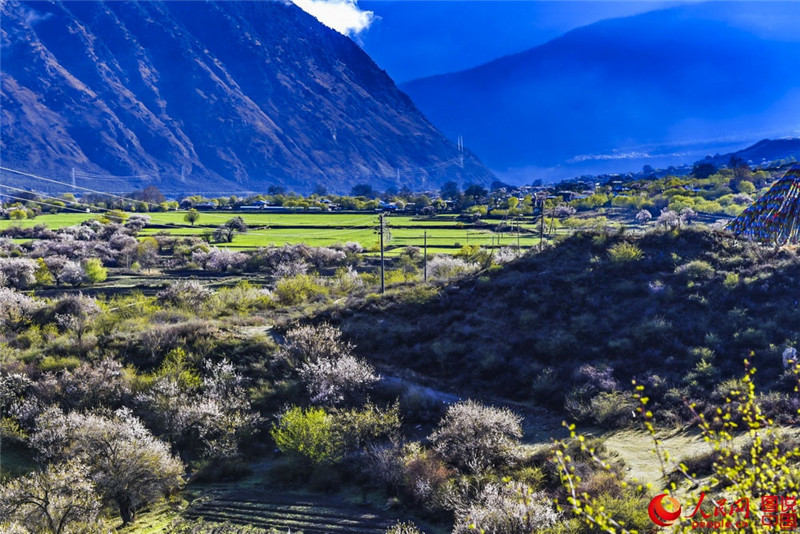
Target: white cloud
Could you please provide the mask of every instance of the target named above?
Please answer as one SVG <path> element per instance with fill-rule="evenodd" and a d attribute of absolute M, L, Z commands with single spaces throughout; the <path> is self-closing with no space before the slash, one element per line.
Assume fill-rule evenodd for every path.
<path fill-rule="evenodd" d="M 589 161 L 606 161 L 615 160 L 638 159 L 647 159 L 663 157 L 677 157 L 690 156 L 691 152 L 677 152 L 653 154 L 646 152 L 633 151 L 629 152 L 616 152 L 609 154 L 587 154 L 575 156 L 568 160 L 569 163 L 577 163 Z"/>
<path fill-rule="evenodd" d="M 357 4 L 357 0 L 292 0 L 296 5 L 319 20 L 323 24 L 345 35 L 355 35 L 368 28 L 374 19 L 374 12 L 360 9 Z"/>

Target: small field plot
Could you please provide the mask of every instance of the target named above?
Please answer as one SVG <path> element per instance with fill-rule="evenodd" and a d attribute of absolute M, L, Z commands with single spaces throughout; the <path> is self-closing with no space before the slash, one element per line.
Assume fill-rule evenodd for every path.
<path fill-rule="evenodd" d="M 250 525 L 266 529 L 273 528 L 283 531 L 301 531 L 307 534 L 349 533 L 356 534 L 382 534 L 394 521 L 380 515 L 371 507 L 354 505 L 333 497 L 315 496 L 307 494 L 275 493 L 257 490 L 248 489 L 217 493 L 191 506 L 184 514 L 187 518 L 201 518 L 206 521 L 227 522 L 243 525 Z"/>
<path fill-rule="evenodd" d="M 200 212 L 200 217 L 193 226 L 184 221 L 185 211 L 147 213 L 151 223 L 140 232 L 140 237 L 164 233 L 176 236 L 200 236 L 211 233 L 218 226 L 235 216 L 241 216 L 250 228 L 248 232 L 237 234 L 231 243 L 215 243 L 219 247 L 246 250 L 262 247 L 304 243 L 310 246 L 327 246 L 354 241 L 373 253 L 379 245 L 378 225 L 380 220 L 377 213 L 260 213 L 226 211 Z M 484 226 L 478 226 L 458 220 L 455 216 L 446 215 L 429 218 L 420 218 L 409 216 L 387 216 L 385 220 L 392 237 L 386 243 L 387 253 L 398 253 L 405 246 L 423 247 L 425 240 L 424 235 L 427 231 L 428 252 L 453 252 L 465 245 L 530 248 L 539 244 L 538 234 L 530 232 L 497 232 Z M 43 224 L 53 228 L 75 225 L 92 218 L 101 217 L 103 213 L 64 213 L 38 216 L 34 219 L 14 220 L 0 220 L 0 230 L 12 226 L 27 227 Z"/>
<path fill-rule="evenodd" d="M 18 227 L 25 228 L 43 224 L 51 228 L 59 228 L 79 224 L 84 221 L 98 216 L 98 214 L 90 213 L 59 213 L 55 214 L 41 215 L 33 219 L 26 219 L 18 220 L 4 219 L 0 220 L 0 229 L 12 227 Z"/>

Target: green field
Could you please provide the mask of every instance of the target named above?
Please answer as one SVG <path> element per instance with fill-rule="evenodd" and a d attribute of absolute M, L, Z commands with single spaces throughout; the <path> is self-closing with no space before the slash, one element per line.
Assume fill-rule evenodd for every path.
<path fill-rule="evenodd" d="M 379 215 L 371 213 L 261 213 L 239 212 L 202 212 L 194 227 L 183 221 L 185 211 L 150 213 L 150 225 L 143 230 L 140 235 L 153 235 L 161 232 L 179 236 L 200 236 L 235 216 L 241 216 L 251 228 L 247 233 L 237 234 L 232 243 L 224 243 L 217 246 L 244 250 L 267 246 L 304 243 L 313 246 L 328 246 L 338 243 L 357 242 L 370 251 L 377 249 L 379 241 L 377 231 Z M 425 231 L 430 253 L 454 252 L 462 245 L 505 246 L 528 248 L 538 244 L 538 237 L 523 230 L 518 239 L 516 233 L 496 232 L 459 221 L 453 216 L 419 219 L 408 216 L 388 216 L 386 220 L 392 236 L 386 246 L 388 253 L 397 253 L 405 246 L 423 247 Z M 25 227 L 44 224 L 51 228 L 70 226 L 101 215 L 92 213 L 60 213 L 44 215 L 22 221 L 0 220 L 0 229 L 16 226 Z"/>

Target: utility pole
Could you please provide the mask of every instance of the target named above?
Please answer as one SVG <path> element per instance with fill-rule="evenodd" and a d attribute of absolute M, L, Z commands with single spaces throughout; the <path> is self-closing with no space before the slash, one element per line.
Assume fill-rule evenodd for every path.
<path fill-rule="evenodd" d="M 380 215 L 380 259 L 381 281 L 381 294 L 385 293 L 385 275 L 384 252 L 384 215 L 382 212 Z"/>
<path fill-rule="evenodd" d="M 424 281 L 427 282 L 427 231 L 424 231 L 424 270 L 423 268 L 424 276 Z"/>
<path fill-rule="evenodd" d="M 540 218 L 541 216 L 540 225 L 540 238 L 539 251 L 542 252 L 543 250 L 544 221 L 545 202 L 546 194 L 544 195 L 540 194 L 539 198 L 540 208 Z"/>
<path fill-rule="evenodd" d="M 519 256 L 520 252 L 520 221 L 518 220 L 516 221 L 517 231 L 517 253 Z"/>

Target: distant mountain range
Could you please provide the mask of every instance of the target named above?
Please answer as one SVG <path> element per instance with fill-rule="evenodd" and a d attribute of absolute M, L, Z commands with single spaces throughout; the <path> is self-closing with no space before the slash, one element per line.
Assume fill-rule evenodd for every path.
<path fill-rule="evenodd" d="M 584 173 L 635 170 L 645 165 L 662 166 L 700 159 L 707 154 L 728 152 L 761 138 L 796 135 L 800 129 L 800 33 L 784 31 L 789 21 L 800 23 L 800 3 L 732 3 L 714 2 L 681 6 L 628 17 L 603 21 L 571 31 L 541 46 L 464 71 L 412 81 L 401 86 L 428 117 L 449 136 L 464 135 L 465 143 L 507 181 L 527 182 L 536 177 L 562 178 Z M 771 24 L 782 31 L 767 32 Z"/>
<path fill-rule="evenodd" d="M 319 185 L 331 191 L 348 191 L 354 184 L 367 182 L 377 187 L 435 188 L 447 180 L 488 184 L 494 176 L 472 153 L 462 152 L 430 123 L 382 70 L 351 40 L 326 27 L 290 3 L 276 2 L 21 2 L 10 0 L 0 3 L 2 72 L 0 153 L 3 165 L 70 182 L 73 167 L 78 185 L 103 190 L 127 190 L 153 184 L 167 191 L 228 193 L 266 189 L 271 184 L 306 193 Z M 29 185 L 46 186 L 35 180 Z"/>
<path fill-rule="evenodd" d="M 757 165 L 770 162 L 792 158 L 800 161 L 800 138 L 773 139 L 766 139 L 762 140 L 744 149 L 727 154 L 711 156 L 707 156 L 703 161 L 710 162 L 717 166 L 728 165 L 733 157 L 751 165 Z"/>

